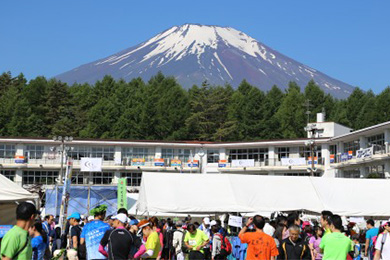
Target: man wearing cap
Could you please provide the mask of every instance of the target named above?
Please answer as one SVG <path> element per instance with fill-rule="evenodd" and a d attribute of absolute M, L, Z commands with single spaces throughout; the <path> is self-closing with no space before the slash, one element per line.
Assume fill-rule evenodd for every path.
<path fill-rule="evenodd" d="M 120 213 L 113 217 L 112 216 L 114 230 L 107 230 L 100 242 L 99 248 L 99 252 L 106 256 L 111 260 L 120 259 L 129 259 L 131 250 L 134 246 L 134 240 L 133 236 L 125 227 L 128 220 L 127 215 L 123 213 Z M 104 249 L 108 244 L 108 252 Z"/>
<path fill-rule="evenodd" d="M 201 230 L 206 234 L 209 240 L 210 240 L 211 236 L 211 230 L 210 225 L 211 223 L 210 218 L 206 217 L 203 220 L 203 221 L 199 228 Z M 210 259 L 211 255 L 211 251 L 209 246 L 207 244 L 204 248 L 204 255 L 205 259 Z"/>
<path fill-rule="evenodd" d="M 72 214 L 66 219 L 68 219 L 71 226 L 70 235 L 70 250 L 68 250 L 68 257 L 71 255 L 76 255 L 80 258 L 79 254 L 78 253 L 78 249 L 80 245 L 80 238 L 82 230 L 80 226 L 80 221 L 81 217 L 79 213 L 77 212 L 76 212 Z"/>
<path fill-rule="evenodd" d="M 90 214 L 94 216 L 94 220 L 85 225 L 82 231 L 80 238 L 80 244 L 86 244 L 87 254 L 87 260 L 98 259 L 108 259 L 104 255 L 99 252 L 99 243 L 104 235 L 106 231 L 110 229 L 110 226 L 106 223 L 103 222 L 106 213 L 107 205 L 100 205 L 91 210 Z"/>
<path fill-rule="evenodd" d="M 173 233 L 173 239 L 172 243 L 174 250 L 175 248 L 176 258 L 178 260 L 183 260 L 185 259 L 183 249 L 182 251 L 183 245 L 183 238 L 185 234 L 185 232 L 182 227 L 183 223 L 181 221 L 177 221 L 175 225 L 176 226 L 176 230 Z"/>
<path fill-rule="evenodd" d="M 1 256 L 3 260 L 7 260 L 11 259 L 18 260 L 24 260 L 32 258 L 32 250 L 31 241 L 29 237 L 29 230 L 31 226 L 33 226 L 35 218 L 38 213 L 34 204 L 27 202 L 23 202 L 18 205 L 16 212 L 16 225 L 10 230 L 5 234 L 1 243 Z"/>

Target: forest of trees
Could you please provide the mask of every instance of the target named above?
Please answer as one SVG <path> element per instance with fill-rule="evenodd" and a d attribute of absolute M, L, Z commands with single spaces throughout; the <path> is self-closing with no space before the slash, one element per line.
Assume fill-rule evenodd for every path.
<path fill-rule="evenodd" d="M 191 140 L 214 141 L 241 141 L 305 137 L 304 127 L 307 122 L 306 108 L 305 103 L 310 100 L 311 121 L 315 121 L 315 114 L 325 109 L 327 121 L 333 121 L 355 129 L 362 128 L 390 120 L 390 86 L 377 95 L 370 91 L 365 92 L 357 87 L 347 100 L 338 100 L 326 94 L 311 80 L 302 92 L 297 83 L 291 82 L 285 91 L 275 86 L 266 93 L 243 81 L 236 90 L 229 86 L 210 86 L 206 84 L 195 86 L 187 90 L 180 86 L 173 77 L 167 77 L 159 73 L 146 82 L 139 78 L 126 82 L 122 80 L 116 81 L 109 76 L 93 85 L 87 84 L 75 84 L 70 86 L 57 80 L 38 77 L 28 82 L 22 74 L 15 77 L 9 72 L 0 75 L 0 136 L 43 137 L 50 137 L 54 135 L 70 135 L 77 138 L 91 138 L 149 140 Z"/>

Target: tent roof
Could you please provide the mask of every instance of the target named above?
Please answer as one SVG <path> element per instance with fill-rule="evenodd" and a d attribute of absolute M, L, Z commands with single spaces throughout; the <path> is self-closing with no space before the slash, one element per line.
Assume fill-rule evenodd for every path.
<path fill-rule="evenodd" d="M 390 216 L 390 208 L 384 207 L 379 198 L 390 197 L 389 180 L 325 178 L 311 177 L 269 176 L 232 174 L 199 174 L 153 173 L 144 172 L 142 179 L 137 209 L 141 212 L 207 213 L 236 212 L 246 213 L 251 212 L 304 210 L 318 213 L 325 209 L 341 215 L 352 216 Z"/>
<path fill-rule="evenodd" d="M 38 196 L 29 192 L 18 185 L 4 176 L 0 174 L 0 203 L 6 203 L 18 201 L 33 200 L 38 198 Z"/>

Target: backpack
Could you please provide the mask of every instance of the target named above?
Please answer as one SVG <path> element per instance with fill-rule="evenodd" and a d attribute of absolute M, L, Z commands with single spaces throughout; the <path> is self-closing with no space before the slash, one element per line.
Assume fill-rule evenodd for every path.
<path fill-rule="evenodd" d="M 232 246 L 230 242 L 227 237 L 222 235 L 218 233 L 219 234 L 214 234 L 217 235 L 219 237 L 220 237 L 222 245 L 221 244 L 221 248 L 220 255 L 225 258 L 232 253 Z"/>
<path fill-rule="evenodd" d="M 182 242 L 181 251 L 183 253 L 189 253 L 189 251 L 185 244 L 184 240 L 186 235 L 186 231 L 185 230 L 181 231 L 182 230 L 175 230 L 178 232 L 182 232 L 183 234 L 181 244 Z"/>
<path fill-rule="evenodd" d="M 166 249 L 170 251 L 170 252 L 174 252 L 176 250 L 173 247 L 173 235 L 176 230 L 172 230 L 172 229 L 170 230 L 166 230 L 164 233 L 164 249 Z"/>

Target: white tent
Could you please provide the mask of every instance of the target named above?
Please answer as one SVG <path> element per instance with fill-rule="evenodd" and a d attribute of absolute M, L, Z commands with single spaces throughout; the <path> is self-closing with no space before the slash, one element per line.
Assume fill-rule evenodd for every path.
<path fill-rule="evenodd" d="M 389 180 L 353 179 L 276 176 L 268 176 L 233 174 L 186 174 L 164 173 L 143 173 L 137 209 L 142 212 L 208 213 L 235 212 L 247 213 L 251 212 L 304 210 L 310 212 L 320 212 L 325 209 L 341 215 L 352 216 L 390 216 L 390 208 L 385 206 L 385 202 L 380 199 L 390 197 Z"/>
<path fill-rule="evenodd" d="M 11 224 L 15 223 L 15 211 L 17 206 L 17 202 L 30 200 L 35 202 L 38 198 L 38 196 L 27 191 L 18 185 L 7 178 L 0 174 L 0 225 L 7 224 Z"/>

